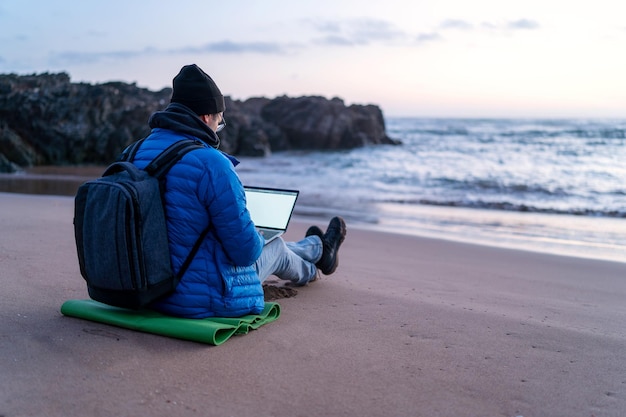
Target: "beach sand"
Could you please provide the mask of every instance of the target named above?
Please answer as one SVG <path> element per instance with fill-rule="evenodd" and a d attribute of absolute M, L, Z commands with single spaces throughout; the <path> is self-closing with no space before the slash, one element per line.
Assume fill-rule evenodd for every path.
<path fill-rule="evenodd" d="M 87 298 L 86 288 L 78 269 L 72 226 L 73 198 L 0 193 L 0 387 L 0 416 L 393 416 L 626 416 L 626 264 L 549 255 L 369 231 L 349 227 L 337 272 L 278 300 L 283 310 L 280 319 L 244 336 L 237 336 L 217 347 L 146 334 L 62 316 L 58 308 L 69 298 Z M 290 226 L 287 239 L 299 239 L 310 224 L 297 219 Z"/>

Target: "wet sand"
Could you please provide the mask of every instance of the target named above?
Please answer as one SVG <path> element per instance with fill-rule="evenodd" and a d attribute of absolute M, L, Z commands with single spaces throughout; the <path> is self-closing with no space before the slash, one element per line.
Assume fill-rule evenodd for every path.
<path fill-rule="evenodd" d="M 72 228 L 73 198 L 0 193 L 0 316 L 0 416 L 205 416 L 526 416 L 621 416 L 626 414 L 626 264 L 548 255 L 349 228 L 338 271 L 278 301 L 283 309 L 280 319 L 244 336 L 238 336 L 217 347 L 141 333 L 63 316 L 58 311 L 64 299 L 88 297 L 78 269 Z M 286 238 L 297 239 L 310 224 L 297 219 L 291 224 Z"/>

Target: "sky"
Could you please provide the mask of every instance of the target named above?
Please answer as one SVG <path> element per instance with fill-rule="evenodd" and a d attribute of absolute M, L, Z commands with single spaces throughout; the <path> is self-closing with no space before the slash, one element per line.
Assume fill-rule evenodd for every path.
<path fill-rule="evenodd" d="M 226 1 L 196 0 L 159 1 L 135 0 L 80 1 L 72 0 L 0 0 L 0 73 L 29 74 L 67 72 L 73 82 L 101 83 L 111 81 L 123 81 L 153 90 L 171 86 L 171 81 L 183 65 L 196 63 L 214 79 L 224 94 L 239 100 L 256 97 L 317 95 L 342 98 L 346 104 L 378 104 L 386 117 L 457 117 L 626 118 L 626 3 L 622 0 L 315 0 L 230 0 Z"/>

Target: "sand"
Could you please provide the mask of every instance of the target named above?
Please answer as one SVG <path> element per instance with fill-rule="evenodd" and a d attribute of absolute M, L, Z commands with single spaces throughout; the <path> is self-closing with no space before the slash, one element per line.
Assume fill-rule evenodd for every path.
<path fill-rule="evenodd" d="M 0 193 L 0 416 L 444 416 L 626 416 L 626 264 L 549 255 L 362 230 L 350 226 L 337 272 L 278 300 L 283 310 L 280 319 L 244 336 L 237 336 L 217 347 L 151 335 L 62 316 L 58 311 L 64 299 L 88 297 L 78 269 L 72 228 L 73 198 Z M 286 237 L 294 239 L 303 235 L 309 223 L 296 219 Z"/>

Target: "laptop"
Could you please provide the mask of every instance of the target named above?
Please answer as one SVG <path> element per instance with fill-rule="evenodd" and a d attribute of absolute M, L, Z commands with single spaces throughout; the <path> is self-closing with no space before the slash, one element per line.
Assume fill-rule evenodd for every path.
<path fill-rule="evenodd" d="M 299 192 L 295 190 L 268 188 L 246 186 L 244 187 L 246 198 L 247 208 L 258 231 L 262 234 L 265 239 L 265 245 L 283 234 L 286 230 L 292 215 Z"/>

